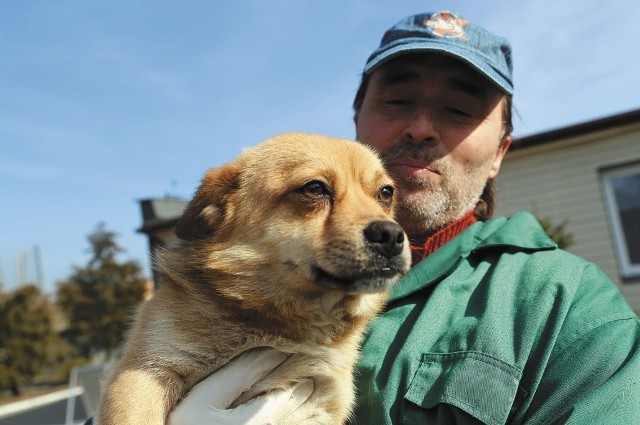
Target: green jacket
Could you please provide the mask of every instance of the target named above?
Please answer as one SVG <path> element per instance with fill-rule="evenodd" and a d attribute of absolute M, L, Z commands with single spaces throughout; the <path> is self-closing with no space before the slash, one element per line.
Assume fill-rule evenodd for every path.
<path fill-rule="evenodd" d="M 640 322 L 614 285 L 597 266 L 557 248 L 529 213 L 518 213 L 509 219 L 499 218 L 473 225 L 414 267 L 395 287 L 385 312 L 373 322 L 366 337 L 357 373 L 358 403 L 354 417 L 357 424 L 565 424 L 640 424 Z"/>

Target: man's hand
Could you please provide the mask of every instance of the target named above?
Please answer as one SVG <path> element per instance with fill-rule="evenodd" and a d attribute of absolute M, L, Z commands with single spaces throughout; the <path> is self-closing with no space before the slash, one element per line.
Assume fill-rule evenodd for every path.
<path fill-rule="evenodd" d="M 263 378 L 284 361 L 288 355 L 270 348 L 259 348 L 245 353 L 217 371 L 194 387 L 169 415 L 167 425 L 216 425 L 220 424 L 249 425 L 274 425 L 279 423 L 306 401 L 313 391 L 313 381 L 310 379 L 302 381 L 285 390 L 276 390 L 260 396 L 244 404 L 232 409 L 228 408 L 241 394 Z"/>

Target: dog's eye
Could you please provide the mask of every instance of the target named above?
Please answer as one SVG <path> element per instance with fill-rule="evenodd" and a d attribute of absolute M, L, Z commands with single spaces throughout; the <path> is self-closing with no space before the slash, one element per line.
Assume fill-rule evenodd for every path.
<path fill-rule="evenodd" d="M 377 195 L 377 197 L 378 201 L 382 203 L 387 205 L 391 204 L 392 200 L 393 200 L 394 188 L 391 186 L 383 186 L 379 191 Z"/>
<path fill-rule="evenodd" d="M 331 197 L 332 193 L 326 186 L 323 182 L 315 180 L 307 183 L 298 190 L 300 193 L 304 195 L 314 199 Z"/>

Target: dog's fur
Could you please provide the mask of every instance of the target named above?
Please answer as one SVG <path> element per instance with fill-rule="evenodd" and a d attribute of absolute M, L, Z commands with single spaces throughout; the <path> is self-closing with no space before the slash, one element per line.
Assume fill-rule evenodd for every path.
<path fill-rule="evenodd" d="M 241 402 L 269 390 L 286 387 L 307 376 L 314 380 L 314 393 L 285 423 L 339 424 L 347 420 L 354 397 L 352 375 L 364 329 L 385 302 L 388 289 L 408 270 L 410 261 L 408 243 L 401 228 L 392 220 L 392 183 L 375 153 L 357 142 L 300 134 L 287 134 L 273 138 L 246 151 L 232 163 L 208 171 L 175 228 L 181 244 L 160 254 L 155 263 L 163 278 L 155 296 L 141 307 L 121 360 L 105 380 L 98 416 L 99 425 L 163 425 L 170 411 L 194 385 L 238 355 L 252 348 L 267 346 L 291 354 L 277 369 L 243 395 Z M 390 236 L 394 241 L 382 241 Z"/>

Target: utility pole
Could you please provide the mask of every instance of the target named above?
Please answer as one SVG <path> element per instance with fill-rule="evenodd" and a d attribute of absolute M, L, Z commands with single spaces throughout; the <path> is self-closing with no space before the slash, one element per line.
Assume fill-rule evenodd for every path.
<path fill-rule="evenodd" d="M 42 263 L 40 249 L 39 245 L 34 245 L 34 258 L 36 277 L 36 283 L 38 287 L 42 290 L 44 286 L 44 280 Z"/>
<path fill-rule="evenodd" d="M 16 256 L 16 261 L 17 283 L 17 287 L 23 286 L 26 282 L 26 274 L 27 270 L 26 257 L 26 252 L 22 250 L 18 250 Z"/>
<path fill-rule="evenodd" d="M 5 279 L 4 270 L 2 265 L 2 261 L 0 259 L 0 291 L 1 293 L 4 289 L 5 283 Z"/>

